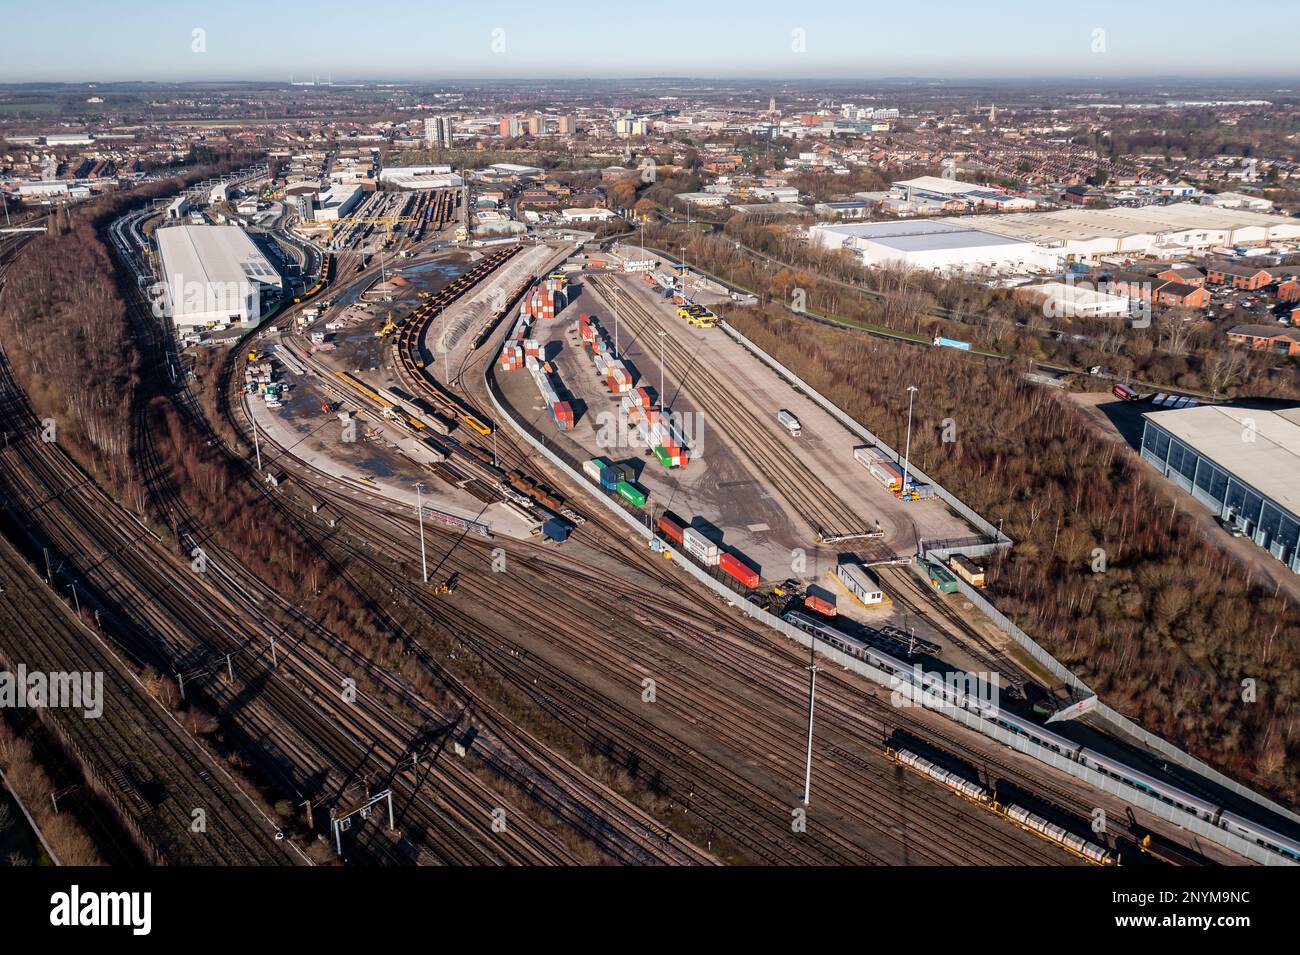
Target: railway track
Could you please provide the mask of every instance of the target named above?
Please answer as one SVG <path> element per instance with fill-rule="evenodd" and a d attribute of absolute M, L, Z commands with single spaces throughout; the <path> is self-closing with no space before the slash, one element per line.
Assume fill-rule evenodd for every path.
<path fill-rule="evenodd" d="M 0 629 L 5 634 L 0 653 L 10 668 L 21 662 L 29 671 L 103 674 L 102 716 L 89 720 L 76 710 L 43 710 L 66 752 L 81 768 L 92 788 L 108 801 L 148 857 L 156 863 L 196 865 L 280 865 L 305 863 L 306 859 L 292 844 L 281 841 L 279 828 L 156 700 L 112 651 L 79 620 L 50 599 L 52 594 L 7 542 L 0 542 L 0 566 L 4 574 L 4 593 L 0 603 Z"/>
<path fill-rule="evenodd" d="M 809 468 L 737 399 L 733 388 L 720 381 L 701 360 L 698 352 L 692 352 L 672 334 L 664 337 L 667 353 L 679 369 L 679 381 L 703 413 L 719 422 L 721 431 L 730 438 L 730 446 L 760 472 L 822 540 L 868 535 L 863 519 L 820 481 Z M 620 317 L 639 336 L 650 342 L 666 326 L 632 295 L 622 295 Z M 613 280 L 593 276 L 592 285 L 609 302 L 615 295 Z"/>

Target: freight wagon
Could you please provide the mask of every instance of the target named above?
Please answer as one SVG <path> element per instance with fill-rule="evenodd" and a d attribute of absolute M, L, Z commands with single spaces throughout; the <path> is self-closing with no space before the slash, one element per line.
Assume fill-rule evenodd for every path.
<path fill-rule="evenodd" d="M 683 546 L 687 553 L 694 557 L 707 566 L 714 566 L 718 564 L 720 559 L 720 553 L 718 545 L 711 541 L 698 531 L 691 527 L 686 527 L 683 531 Z"/>
<path fill-rule="evenodd" d="M 644 507 L 647 501 L 647 496 L 646 492 L 625 480 L 620 480 L 615 487 L 617 494 L 638 508 Z"/>
<path fill-rule="evenodd" d="M 866 606 L 875 606 L 883 603 L 884 596 L 881 588 L 869 571 L 855 563 L 842 563 L 837 566 L 835 572 L 836 579 L 858 600 Z"/>
<path fill-rule="evenodd" d="M 680 546 L 684 546 L 684 537 L 685 525 L 670 512 L 666 512 L 658 519 L 657 526 L 660 532 L 667 538 Z"/>
<path fill-rule="evenodd" d="M 827 618 L 832 619 L 837 616 L 837 609 L 834 603 L 816 595 L 809 594 L 804 597 L 804 606 L 815 613 Z"/>
<path fill-rule="evenodd" d="M 963 554 L 955 554 L 949 560 L 950 567 L 955 573 L 973 587 L 983 587 L 985 583 L 985 577 L 984 568 L 977 565 Z"/>
<path fill-rule="evenodd" d="M 729 552 L 724 551 L 720 555 L 718 567 L 751 591 L 759 586 L 760 578 L 758 573 Z"/>

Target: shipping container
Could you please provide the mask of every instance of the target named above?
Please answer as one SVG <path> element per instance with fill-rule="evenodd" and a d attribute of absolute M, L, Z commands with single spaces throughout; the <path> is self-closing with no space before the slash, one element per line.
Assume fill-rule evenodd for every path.
<path fill-rule="evenodd" d="M 659 519 L 657 523 L 658 529 L 669 539 L 680 546 L 683 545 L 685 525 L 670 512 L 665 512 Z"/>
<path fill-rule="evenodd" d="M 821 597 L 811 594 L 807 594 L 804 599 L 804 605 L 810 610 L 824 617 L 834 619 L 837 615 L 837 610 L 835 604 Z"/>
<path fill-rule="evenodd" d="M 602 459 L 596 457 L 585 462 L 583 466 L 584 473 L 599 484 L 601 473 L 609 465 Z"/>
<path fill-rule="evenodd" d="M 789 411 L 782 409 L 777 416 L 778 421 L 787 431 L 793 437 L 799 437 L 801 433 L 801 424 L 798 418 Z"/>
<path fill-rule="evenodd" d="M 567 540 L 569 535 L 569 527 L 563 522 L 557 519 L 553 518 L 544 522 L 542 526 L 543 535 L 548 539 L 558 542 L 563 542 Z"/>
<path fill-rule="evenodd" d="M 1138 396 L 1136 391 L 1122 384 L 1117 384 L 1112 389 L 1112 394 L 1124 401 L 1130 401 L 1135 400 Z"/>
<path fill-rule="evenodd" d="M 571 407 L 567 401 L 559 400 L 550 405 L 550 409 L 558 428 L 562 430 L 569 430 L 573 428 L 574 424 L 574 417 Z"/>
<path fill-rule="evenodd" d="M 600 474 L 599 482 L 602 488 L 606 490 L 612 491 L 616 490 L 617 486 L 620 482 L 619 472 L 613 467 L 603 468 Z"/>
<path fill-rule="evenodd" d="M 718 567 L 735 579 L 745 587 L 752 590 L 758 587 L 760 582 L 759 574 L 731 553 L 723 551 L 720 555 Z"/>
<path fill-rule="evenodd" d="M 950 557 L 949 562 L 951 569 L 960 577 L 973 587 L 981 587 L 985 586 L 985 575 L 984 568 L 979 566 L 963 554 L 955 554 Z"/>
<path fill-rule="evenodd" d="M 707 566 L 715 566 L 719 560 L 719 550 L 718 546 L 692 527 L 686 527 L 683 532 L 683 547 L 690 554 L 698 559 Z"/>
<path fill-rule="evenodd" d="M 647 500 L 647 493 L 623 479 L 617 483 L 616 490 L 618 494 L 630 503 L 637 507 L 644 507 Z"/>

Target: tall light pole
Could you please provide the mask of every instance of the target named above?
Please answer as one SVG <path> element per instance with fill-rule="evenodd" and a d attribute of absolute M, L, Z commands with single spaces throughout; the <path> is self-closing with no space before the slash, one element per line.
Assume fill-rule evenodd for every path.
<path fill-rule="evenodd" d="M 417 510 L 419 529 L 421 556 L 423 582 L 427 584 L 429 579 L 428 573 L 422 517 L 423 513 L 421 495 L 423 487 L 422 483 L 417 482 L 415 485 L 417 492 Z"/>
<path fill-rule="evenodd" d="M 906 442 L 903 466 L 902 487 L 899 489 L 906 494 L 908 475 L 908 467 L 910 455 L 910 436 L 912 417 L 912 412 L 914 395 L 919 389 L 915 386 L 910 385 L 906 388 L 909 395 L 909 403 Z"/>
<path fill-rule="evenodd" d="M 810 645 L 810 663 L 807 668 L 810 674 L 810 682 L 808 712 L 807 756 L 806 761 L 805 786 L 803 801 L 805 806 L 810 804 L 810 795 L 813 740 L 813 727 L 815 703 L 815 678 L 818 668 L 813 661 L 815 657 L 815 651 Z"/>
<path fill-rule="evenodd" d="M 250 406 L 249 414 L 253 432 L 257 465 L 257 469 L 260 473 L 262 469 L 262 464 L 260 454 L 260 443 L 258 437 L 258 430 L 254 414 Z"/>
<path fill-rule="evenodd" d="M 665 379 L 665 371 L 666 367 L 665 360 L 665 342 L 667 331 L 662 329 L 659 332 L 661 347 L 661 387 L 659 395 L 659 399 L 660 408 L 663 409 L 666 394 Z"/>
<path fill-rule="evenodd" d="M 619 287 L 616 283 L 614 286 L 614 307 L 615 329 L 615 345 L 614 354 L 615 358 L 619 358 L 619 320 L 618 313 L 619 291 Z"/>

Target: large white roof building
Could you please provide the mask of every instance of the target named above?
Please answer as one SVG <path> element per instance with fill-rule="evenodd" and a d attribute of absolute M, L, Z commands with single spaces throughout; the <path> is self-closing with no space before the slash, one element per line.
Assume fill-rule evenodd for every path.
<path fill-rule="evenodd" d="M 986 220 L 982 217 L 978 220 L 918 220 L 816 225 L 810 229 L 810 242 L 828 248 L 843 248 L 857 252 L 867 266 L 912 268 L 940 272 L 971 271 L 1044 271 L 1056 268 L 1057 255 L 1046 253 L 1031 242 L 1001 236 L 972 224 Z"/>
<path fill-rule="evenodd" d="M 165 314 L 174 319 L 179 330 L 235 324 L 255 325 L 260 322 L 262 293 L 269 288 L 282 288 L 282 278 L 242 229 L 234 226 L 185 225 L 158 228 L 154 235 L 162 266 L 163 278 L 161 293 Z"/>
<path fill-rule="evenodd" d="M 1075 209 L 982 216 L 977 220 L 950 218 L 937 221 L 977 225 L 982 230 L 1054 250 L 1064 259 L 1095 260 L 1101 256 L 1175 258 L 1191 253 L 1232 245 L 1251 245 L 1300 240 L 1300 220 L 1274 215 L 1188 203 L 1104 209 Z"/>

